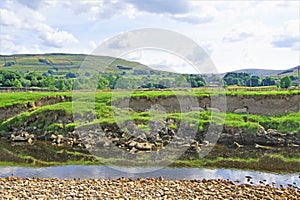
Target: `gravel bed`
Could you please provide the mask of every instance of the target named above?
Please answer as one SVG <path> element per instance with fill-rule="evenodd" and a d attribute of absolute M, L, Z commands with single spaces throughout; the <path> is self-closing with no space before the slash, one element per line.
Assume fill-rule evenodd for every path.
<path fill-rule="evenodd" d="M 220 180 L 168 180 L 149 178 L 145 179 L 143 178 L 137 179 L 123 178 L 114 180 L 92 179 L 67 179 L 45 178 L 22 178 L 8 177 L 6 178 L 0 178 L 0 199 L 88 199 L 270 199 L 300 199 L 300 192 L 299 188 L 293 187 L 281 187 L 277 188 L 270 185 L 261 185 L 255 186 L 248 184 L 238 184 L 230 181 Z"/>

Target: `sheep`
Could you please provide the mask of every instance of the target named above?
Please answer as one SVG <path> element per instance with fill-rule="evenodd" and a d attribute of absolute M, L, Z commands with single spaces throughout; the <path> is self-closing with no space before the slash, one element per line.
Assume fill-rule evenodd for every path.
<path fill-rule="evenodd" d="M 248 107 L 246 106 L 243 107 L 245 108 L 236 109 L 235 108 L 234 113 L 241 114 L 247 114 L 248 112 Z"/>

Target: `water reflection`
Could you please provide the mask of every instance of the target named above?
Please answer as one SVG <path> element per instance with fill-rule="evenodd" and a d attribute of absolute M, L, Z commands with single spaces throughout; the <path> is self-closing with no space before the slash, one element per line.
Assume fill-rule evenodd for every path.
<path fill-rule="evenodd" d="M 142 168 L 118 168 L 113 168 L 105 166 L 81 166 L 69 165 L 67 166 L 62 166 L 42 168 L 11 167 L 0 167 L 0 177 L 5 177 L 10 176 L 21 177 L 60 178 L 78 178 L 82 179 L 91 178 L 116 179 L 122 177 L 135 178 L 158 177 L 162 177 L 165 179 L 205 179 L 222 179 L 234 181 L 238 180 L 242 183 L 248 183 L 252 182 L 254 185 L 258 185 L 260 180 L 265 184 L 271 184 L 275 181 L 276 186 L 292 184 L 299 187 L 300 183 L 299 174 L 282 174 L 258 172 L 253 171 L 229 169 L 215 169 L 193 168 L 165 168 L 161 169 L 151 168 L 143 169 L 147 172 L 143 172 L 142 173 Z M 245 176 L 249 176 L 252 177 L 249 182 Z M 130 173 L 124 171 L 130 171 Z M 140 173 L 133 173 L 138 172 Z"/>

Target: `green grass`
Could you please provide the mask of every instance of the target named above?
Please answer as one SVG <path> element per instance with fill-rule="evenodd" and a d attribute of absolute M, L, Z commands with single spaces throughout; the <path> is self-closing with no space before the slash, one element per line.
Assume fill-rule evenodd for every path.
<path fill-rule="evenodd" d="M 227 91 L 221 91 L 217 89 L 213 89 L 211 90 L 203 88 L 204 89 L 198 89 L 177 91 L 167 90 L 157 90 L 153 91 L 141 90 L 137 90 L 133 92 L 130 92 L 122 90 L 116 90 L 108 91 L 110 90 L 102 91 L 98 91 L 94 94 L 90 94 L 96 97 L 91 96 L 88 98 L 84 96 L 88 93 L 80 92 L 74 92 L 76 93 L 68 92 L 14 92 L 0 93 L 0 107 L 3 107 L 15 104 L 20 104 L 34 101 L 42 97 L 47 96 L 70 96 L 74 95 L 79 98 L 84 98 L 91 100 L 95 97 L 96 102 L 109 103 L 113 99 L 129 97 L 130 96 L 136 98 L 145 98 L 149 99 L 157 97 L 180 96 L 190 95 L 195 96 L 202 96 L 219 95 L 223 94 L 236 96 L 237 95 L 289 95 L 300 94 L 300 90 L 287 90 L 265 91 Z"/>
<path fill-rule="evenodd" d="M 282 133 L 296 132 L 300 132 L 300 111 L 296 113 L 290 113 L 277 115 L 267 116 L 263 115 L 245 114 L 240 114 L 228 113 L 226 114 L 225 125 L 227 125 L 233 127 L 246 127 L 250 128 L 247 130 L 257 130 L 260 126 L 260 125 L 264 127 L 266 129 L 275 129 Z M 247 122 L 244 122 L 243 116 L 247 116 L 248 120 Z"/>
<path fill-rule="evenodd" d="M 43 97 L 48 96 L 69 96 L 72 94 L 69 92 L 3 92 L 5 93 L 0 93 L 0 108 L 3 107 L 14 105 L 23 104 L 25 104 L 29 102 L 33 102 Z"/>

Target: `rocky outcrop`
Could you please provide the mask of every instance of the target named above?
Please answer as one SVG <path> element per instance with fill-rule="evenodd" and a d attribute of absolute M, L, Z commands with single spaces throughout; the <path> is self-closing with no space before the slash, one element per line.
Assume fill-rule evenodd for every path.
<path fill-rule="evenodd" d="M 242 130 L 244 129 L 238 128 L 228 127 L 224 126 L 223 131 L 220 135 L 218 142 L 220 144 L 229 145 L 233 145 L 235 142 L 241 145 L 257 145 L 255 144 L 266 146 L 273 146 L 277 147 L 284 146 L 299 146 L 300 144 L 300 132 L 298 133 L 288 133 L 284 134 L 280 133 L 277 131 L 272 129 L 268 129 L 267 131 L 261 126 L 258 128 L 256 132 L 250 133 L 246 133 Z"/>
<path fill-rule="evenodd" d="M 110 148 L 113 146 L 126 150 L 132 153 L 135 153 L 139 151 L 152 151 L 160 149 L 164 146 L 168 145 L 173 139 L 175 135 L 175 131 L 167 127 L 167 122 L 160 120 L 152 121 L 149 126 L 151 131 L 147 132 L 143 131 L 137 127 L 138 126 L 131 121 L 125 122 L 119 129 L 117 125 L 113 126 L 106 124 L 102 124 L 100 128 L 100 126 L 94 125 L 96 127 L 87 127 L 76 130 L 85 145 L 88 149 L 101 148 Z"/>

